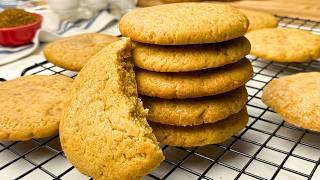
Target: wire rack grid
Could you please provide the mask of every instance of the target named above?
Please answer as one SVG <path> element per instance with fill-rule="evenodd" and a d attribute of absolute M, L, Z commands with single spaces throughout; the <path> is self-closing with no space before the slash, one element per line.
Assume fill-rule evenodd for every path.
<path fill-rule="evenodd" d="M 262 91 L 268 82 L 275 78 L 300 72 L 320 71 L 320 61 L 314 61 L 307 63 L 294 63 L 284 64 L 266 61 L 249 55 L 250 60 L 254 68 L 254 76 L 246 85 L 249 95 L 247 106 L 250 118 L 247 127 L 224 143 L 193 148 L 184 148 L 165 146 L 161 146 L 166 158 L 164 162 L 158 168 L 143 179 L 237 179 L 245 180 L 257 179 L 266 180 L 264 179 L 316 180 L 320 179 L 320 134 L 298 128 L 286 123 L 275 113 L 261 102 Z M 0 142 L 0 179 L 90 179 L 77 171 L 66 159 L 61 149 L 58 135 L 40 140 L 35 139 L 25 142 Z M 320 34 L 320 22 L 295 18 L 278 16 L 280 28 L 298 28 Z M 76 73 L 59 68 L 50 63 L 43 61 L 25 69 L 20 75 L 43 74 L 63 74 L 70 77 L 75 77 Z"/>

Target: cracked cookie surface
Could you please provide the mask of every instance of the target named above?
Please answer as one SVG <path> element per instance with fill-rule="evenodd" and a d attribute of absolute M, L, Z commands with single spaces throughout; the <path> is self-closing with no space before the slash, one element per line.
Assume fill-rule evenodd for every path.
<path fill-rule="evenodd" d="M 251 31 L 264 28 L 270 28 L 277 27 L 278 23 L 277 19 L 274 15 L 264 12 L 251 10 L 245 9 L 240 9 L 239 7 L 238 11 L 239 10 L 246 15 L 249 21 L 249 26 L 248 31 Z"/>
<path fill-rule="evenodd" d="M 320 132 L 320 72 L 309 72 L 307 73 L 300 73 L 293 75 L 282 77 L 278 79 L 273 80 L 264 88 L 263 92 L 262 99 L 265 104 L 270 107 L 282 117 L 286 121 L 296 126 L 300 127 L 314 131 Z"/>
<path fill-rule="evenodd" d="M 47 44 L 44 49 L 44 54 L 47 60 L 52 63 L 62 68 L 74 71 L 80 71 L 85 64 L 87 63 L 90 58 L 98 52 L 109 44 L 118 40 L 119 38 L 112 36 L 104 34 L 98 33 L 85 33 L 87 34 L 73 35 L 75 36 L 65 37 L 57 40 L 53 42 Z"/>
<path fill-rule="evenodd" d="M 128 13 L 122 17 L 119 23 L 119 28 L 123 36 L 129 37 L 134 41 L 151 44 L 166 45 L 177 45 L 198 44 L 222 42 L 237 38 L 243 36 L 247 31 L 249 23 L 245 15 L 235 8 L 225 5 L 220 5 L 212 3 L 177 3 L 175 4 L 168 4 L 144 8 L 139 8 Z"/>
<path fill-rule="evenodd" d="M 0 140 L 19 141 L 24 141 L 29 140 L 32 138 L 44 138 L 55 134 L 58 132 L 59 124 L 63 109 L 62 102 L 64 100 L 73 81 L 72 79 L 62 75 L 53 75 L 49 76 L 45 75 L 31 75 L 0 83 Z"/>
<path fill-rule="evenodd" d="M 248 38 L 251 44 L 251 54 L 264 59 L 272 61 L 283 62 L 307 62 L 316 59 L 320 57 L 320 36 L 311 33 L 303 30 L 297 29 L 292 29 L 264 28 L 266 29 L 261 29 L 247 33 L 246 37 Z"/>
<path fill-rule="evenodd" d="M 63 117 L 60 126 L 60 138 L 63 149 L 69 161 L 81 172 L 96 179 L 139 179 L 158 166 L 164 157 L 156 139 L 146 119 L 147 113 L 137 95 L 137 90 L 133 68 L 133 63 L 131 57 L 131 43 L 129 39 L 125 39 L 111 44 L 90 59 L 87 65 L 82 69 L 72 85 L 70 96 L 67 101 Z"/>

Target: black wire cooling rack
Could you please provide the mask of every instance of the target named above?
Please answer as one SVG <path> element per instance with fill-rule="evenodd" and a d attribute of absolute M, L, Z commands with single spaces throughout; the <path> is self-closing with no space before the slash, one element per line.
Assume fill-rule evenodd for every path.
<path fill-rule="evenodd" d="M 266 61 L 255 57 L 249 56 L 254 68 L 254 77 L 246 84 L 249 95 L 247 106 L 250 118 L 247 127 L 224 143 L 194 148 L 185 148 L 162 146 L 166 159 L 161 166 L 143 179 L 239 179 L 243 180 L 258 179 L 300 180 L 301 179 L 316 180 L 320 179 L 320 134 L 307 131 L 293 126 L 284 122 L 280 117 L 261 102 L 261 96 L 262 90 L 271 79 L 300 72 L 320 71 L 320 62 L 300 63 L 284 64 Z M 77 171 L 66 159 L 61 149 L 58 135 L 52 137 L 38 140 L 34 139 L 26 142 L 0 142 L 0 179 L 90 179 Z M 320 22 L 295 18 L 279 17 L 279 27 L 290 28 L 298 28 L 320 34 Z M 63 74 L 67 76 L 74 77 L 76 73 L 62 69 L 45 61 L 26 68 L 21 74 L 22 76 L 33 74 Z"/>

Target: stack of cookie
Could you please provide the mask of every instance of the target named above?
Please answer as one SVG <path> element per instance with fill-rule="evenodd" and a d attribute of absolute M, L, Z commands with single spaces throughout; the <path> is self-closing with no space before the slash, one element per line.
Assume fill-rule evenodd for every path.
<path fill-rule="evenodd" d="M 136 76 L 138 91 L 141 96 L 145 106 L 149 111 L 148 119 L 155 135 L 160 142 L 168 145 L 185 147 L 219 143 L 224 141 L 240 130 L 246 125 L 248 118 L 245 106 L 247 98 L 247 93 L 244 85 L 252 77 L 252 67 L 249 61 L 243 57 L 250 52 L 250 43 L 244 36 L 248 28 L 248 20 L 240 11 L 228 6 L 209 3 L 180 3 L 156 6 L 136 10 L 129 13 L 121 19 L 119 27 L 123 35 L 129 37 L 134 41 L 133 59 L 137 67 Z"/>

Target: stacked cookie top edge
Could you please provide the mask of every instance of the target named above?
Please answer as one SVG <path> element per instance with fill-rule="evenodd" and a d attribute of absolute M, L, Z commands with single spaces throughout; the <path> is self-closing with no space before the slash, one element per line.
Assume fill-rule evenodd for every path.
<path fill-rule="evenodd" d="M 195 71 L 204 69 L 215 68 L 234 63 L 240 60 L 244 57 L 249 53 L 251 48 L 250 43 L 245 37 L 241 37 L 229 41 L 213 44 L 190 45 L 178 46 L 163 46 L 140 43 L 134 43 L 133 58 L 136 66 L 143 69 L 151 71 L 160 72 L 182 72 Z"/>
<path fill-rule="evenodd" d="M 239 131 L 247 125 L 248 119 L 248 114 L 245 106 L 242 110 L 237 113 L 232 115 L 225 119 L 216 123 L 205 124 L 197 126 L 178 127 L 178 126 L 165 125 L 152 122 L 149 122 L 150 126 L 151 126 L 156 137 L 159 142 L 164 144 L 174 146 L 189 147 L 202 146 L 210 144 L 215 144 L 223 142 Z"/>
<path fill-rule="evenodd" d="M 136 79 L 138 87 L 138 91 L 140 95 L 144 95 L 152 97 L 157 97 L 167 99 L 179 99 L 194 98 L 199 97 L 210 96 L 227 92 L 233 90 L 242 86 L 251 78 L 253 73 L 253 69 L 250 61 L 245 58 L 240 61 L 232 64 L 217 68 L 191 72 L 175 73 L 162 73 L 149 71 L 140 69 L 136 69 Z"/>
<path fill-rule="evenodd" d="M 247 17 L 237 9 L 229 6 L 210 3 L 180 3 L 176 4 L 169 4 L 137 9 L 132 11 L 123 16 L 119 23 L 119 27 L 123 36 L 129 37 L 134 41 L 151 44 L 166 45 L 182 45 L 199 44 L 223 42 L 243 36 L 247 31 L 249 24 Z"/>
<path fill-rule="evenodd" d="M 209 123 L 214 123 L 224 119 L 228 117 L 233 114 L 238 113 L 241 109 L 245 107 L 247 100 L 248 95 L 245 87 L 239 87 L 241 88 L 222 94 L 216 95 L 216 96 L 196 98 L 179 100 L 180 99 L 168 100 L 159 98 L 155 98 L 144 96 L 140 98 L 144 101 L 144 105 L 149 111 L 148 116 L 148 120 L 154 122 L 162 124 L 177 126 L 194 126 Z"/>

